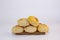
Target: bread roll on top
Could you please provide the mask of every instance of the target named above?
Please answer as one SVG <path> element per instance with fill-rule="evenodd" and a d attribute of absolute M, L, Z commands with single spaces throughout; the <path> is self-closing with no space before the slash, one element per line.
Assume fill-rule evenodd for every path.
<path fill-rule="evenodd" d="M 28 18 L 22 18 L 18 20 L 18 25 L 24 27 L 29 25 L 29 23 L 27 19 Z"/>
<path fill-rule="evenodd" d="M 37 18 L 33 16 L 29 16 L 28 19 L 29 23 L 34 26 L 37 27 L 39 23 L 38 19 Z"/>

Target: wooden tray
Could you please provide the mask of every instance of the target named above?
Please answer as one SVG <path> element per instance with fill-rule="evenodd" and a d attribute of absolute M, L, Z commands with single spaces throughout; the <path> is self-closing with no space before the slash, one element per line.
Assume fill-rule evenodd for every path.
<path fill-rule="evenodd" d="M 21 33 L 14 33 L 17 35 L 45 35 L 47 33 L 43 32 L 38 32 L 30 33 L 25 32 Z"/>

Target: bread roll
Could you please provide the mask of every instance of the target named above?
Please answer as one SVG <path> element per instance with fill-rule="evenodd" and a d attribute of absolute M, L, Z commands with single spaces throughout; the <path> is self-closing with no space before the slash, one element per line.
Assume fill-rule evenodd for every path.
<path fill-rule="evenodd" d="M 48 32 L 48 30 L 49 30 L 47 25 L 43 24 L 39 24 L 38 29 L 39 32 Z"/>
<path fill-rule="evenodd" d="M 23 32 L 23 28 L 17 25 L 13 27 L 12 30 L 13 33 L 22 33 Z"/>
<path fill-rule="evenodd" d="M 33 16 L 29 16 L 28 19 L 29 23 L 34 26 L 37 27 L 39 23 L 38 19 L 37 18 Z"/>
<path fill-rule="evenodd" d="M 29 25 L 29 23 L 27 19 L 26 18 L 22 18 L 18 20 L 18 25 L 24 27 Z"/>
<path fill-rule="evenodd" d="M 32 33 L 36 32 L 37 28 L 32 26 L 27 26 L 29 27 L 24 28 L 25 32 Z"/>

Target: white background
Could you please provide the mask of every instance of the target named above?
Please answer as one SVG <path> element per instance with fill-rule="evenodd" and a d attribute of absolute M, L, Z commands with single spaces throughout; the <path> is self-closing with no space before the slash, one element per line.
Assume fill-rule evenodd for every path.
<path fill-rule="evenodd" d="M 60 40 L 60 0 L 0 0 L 0 40 Z M 49 32 L 45 35 L 13 35 L 11 32 L 11 28 L 15 25 L 17 24 L 17 20 L 20 18 L 25 17 L 27 18 L 29 15 L 30 17 L 30 15 L 35 16 L 38 18 L 41 23 L 44 23 L 48 25 L 49 27 Z"/>

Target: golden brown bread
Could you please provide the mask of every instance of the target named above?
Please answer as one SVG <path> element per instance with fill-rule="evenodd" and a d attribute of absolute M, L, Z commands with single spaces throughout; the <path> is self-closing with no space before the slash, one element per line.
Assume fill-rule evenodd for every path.
<path fill-rule="evenodd" d="M 38 19 L 37 18 L 33 16 L 29 16 L 28 19 L 29 23 L 34 26 L 37 27 L 39 23 Z"/>
<path fill-rule="evenodd" d="M 29 18 L 22 18 L 17 21 L 18 25 L 15 25 L 12 29 L 12 33 L 17 34 L 25 35 L 23 34 L 27 35 L 26 34 L 30 35 L 33 34 L 31 35 L 38 34 L 36 35 L 43 34 L 44 34 L 48 32 L 49 30 L 48 26 L 45 24 L 39 23 L 39 21 L 36 17 L 32 16 L 27 17 Z"/>
<path fill-rule="evenodd" d="M 26 18 L 22 18 L 18 20 L 18 25 L 24 27 L 29 25 L 29 23 L 27 19 Z"/>
<path fill-rule="evenodd" d="M 39 24 L 38 29 L 39 32 L 48 32 L 49 29 L 47 25 L 43 24 Z"/>
<path fill-rule="evenodd" d="M 12 33 L 22 33 L 23 32 L 23 28 L 18 25 L 14 26 L 12 29 Z"/>
<path fill-rule="evenodd" d="M 24 28 L 25 32 L 32 33 L 36 32 L 37 30 L 37 28 L 32 26 L 29 26 Z"/>

